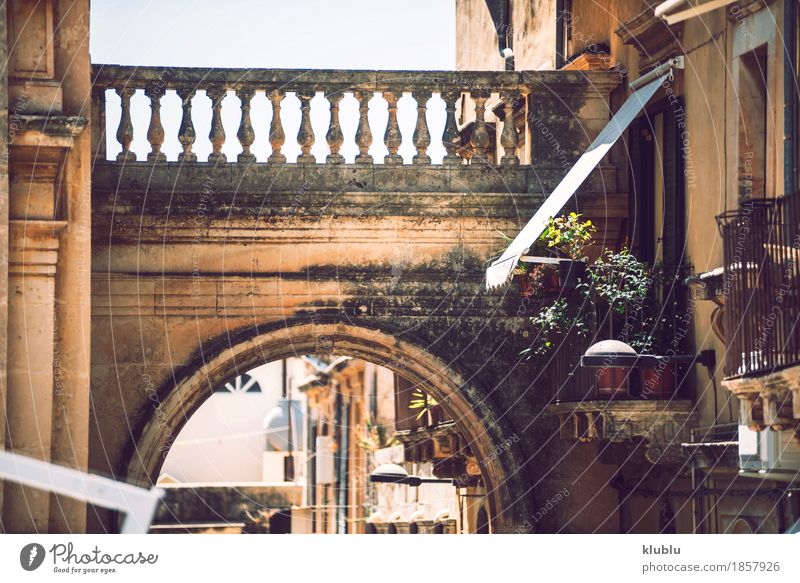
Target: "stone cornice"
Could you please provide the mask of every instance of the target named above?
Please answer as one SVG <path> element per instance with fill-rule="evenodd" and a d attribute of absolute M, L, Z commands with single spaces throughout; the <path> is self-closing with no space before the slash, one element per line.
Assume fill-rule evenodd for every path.
<path fill-rule="evenodd" d="M 58 257 L 59 239 L 61 231 L 65 228 L 67 223 L 63 221 L 33 220 L 12 220 L 8 222 L 10 227 L 9 248 L 9 273 L 26 275 L 55 276 Z"/>
<path fill-rule="evenodd" d="M 549 413 L 558 416 L 561 421 L 561 438 L 583 441 L 605 440 L 611 442 L 623 442 L 635 439 L 644 439 L 647 445 L 646 456 L 651 463 L 683 463 L 686 455 L 680 444 L 688 439 L 690 429 L 696 425 L 697 411 L 690 400 L 619 400 L 609 401 L 564 402 L 546 407 Z"/>
<path fill-rule="evenodd" d="M 755 430 L 762 430 L 769 427 L 777 431 L 794 430 L 796 435 L 800 435 L 800 365 L 794 365 L 762 375 L 724 379 L 721 385 L 737 397 L 740 403 L 739 423 Z"/>
<path fill-rule="evenodd" d="M 679 23 L 670 27 L 662 19 L 655 16 L 653 7 L 649 7 L 638 15 L 619 26 L 615 31 L 624 44 L 634 46 L 640 54 L 639 68 L 640 72 L 672 56 L 683 53 L 680 41 L 683 31 L 683 23 Z"/>
<path fill-rule="evenodd" d="M 86 118 L 79 116 L 49 115 L 15 115 L 10 118 L 10 124 L 15 133 L 10 146 L 29 146 L 40 147 L 71 148 L 75 137 L 81 134 L 89 122 Z"/>

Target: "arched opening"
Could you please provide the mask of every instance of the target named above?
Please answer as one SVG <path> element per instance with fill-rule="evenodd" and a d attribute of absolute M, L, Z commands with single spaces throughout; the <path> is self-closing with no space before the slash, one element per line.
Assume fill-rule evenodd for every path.
<path fill-rule="evenodd" d="M 129 480 L 140 483 L 154 483 L 158 477 L 164 460 L 181 428 L 206 400 L 213 390 L 229 380 L 232 371 L 245 371 L 265 363 L 308 354 L 335 354 L 364 360 L 389 369 L 415 386 L 427 386 L 433 399 L 447 410 L 458 430 L 468 438 L 470 447 L 478 460 L 487 494 L 487 502 L 496 521 L 495 532 L 513 524 L 513 518 L 502 510 L 516 501 L 510 493 L 518 476 L 510 468 L 519 467 L 510 450 L 500 457 L 494 445 L 504 440 L 501 420 L 493 409 L 481 396 L 482 392 L 459 371 L 418 344 L 375 329 L 339 323 L 302 323 L 270 330 L 244 334 L 234 341 L 227 340 L 215 351 L 204 350 L 205 358 L 199 358 L 175 384 L 164 388 L 160 402 L 143 426 L 133 447 L 127 469 Z"/>

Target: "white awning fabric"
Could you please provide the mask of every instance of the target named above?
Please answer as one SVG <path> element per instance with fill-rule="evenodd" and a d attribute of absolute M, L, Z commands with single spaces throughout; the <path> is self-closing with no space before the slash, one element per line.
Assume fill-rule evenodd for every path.
<path fill-rule="evenodd" d="M 671 73 L 669 71 L 635 91 L 627 100 L 536 212 L 501 256 L 486 271 L 486 286 L 487 290 L 502 286 L 508 281 L 515 266 L 519 260 L 539 238 L 547 227 L 549 219 L 557 215 L 634 119 L 653 96 L 659 87 Z"/>

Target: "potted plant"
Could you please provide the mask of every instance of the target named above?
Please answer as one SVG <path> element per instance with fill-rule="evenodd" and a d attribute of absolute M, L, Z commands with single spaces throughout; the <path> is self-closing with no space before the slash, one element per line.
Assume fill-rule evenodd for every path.
<path fill-rule="evenodd" d="M 548 226 L 540 239 L 546 243 L 547 248 L 557 251 L 560 255 L 559 264 L 559 273 L 560 287 L 564 290 L 575 290 L 583 278 L 586 271 L 587 260 L 586 253 L 587 249 L 593 242 L 593 235 L 597 230 L 590 220 L 582 221 L 580 214 L 572 212 L 565 217 L 550 218 Z"/>
<path fill-rule="evenodd" d="M 519 261 L 512 273 L 519 285 L 520 297 L 527 298 L 557 293 L 559 289 L 559 280 L 558 271 L 550 265 L 542 264 L 532 264 Z M 506 241 L 506 246 L 496 253 L 495 257 L 499 257 L 514 239 L 499 231 L 498 235 Z M 532 252 L 539 253 L 550 253 L 545 246 L 537 242 Z"/>
<path fill-rule="evenodd" d="M 651 293 L 653 282 L 648 265 L 640 261 L 626 249 L 618 252 L 606 249 L 601 255 L 589 268 L 591 287 L 603 316 L 600 320 L 606 322 L 610 328 L 612 338 L 617 333 L 620 340 L 625 341 L 640 354 L 644 353 L 642 344 L 636 345 L 637 339 L 644 341 L 648 338 L 641 333 L 648 328 L 637 318 L 630 319 L 632 314 L 641 316 L 643 308 Z M 608 366 L 597 369 L 597 377 L 598 395 L 608 398 L 623 398 L 630 395 L 628 379 L 632 371 L 628 368 Z"/>
<path fill-rule="evenodd" d="M 548 354 L 557 345 L 558 341 L 571 334 L 577 337 L 588 338 L 590 329 L 589 319 L 585 303 L 561 296 L 550 304 L 543 306 L 541 310 L 529 319 L 535 330 L 534 343 L 519 353 L 527 359 Z"/>
<path fill-rule="evenodd" d="M 663 314 L 660 306 L 648 305 L 642 309 L 643 314 L 637 331 L 633 334 L 629 343 L 639 354 L 650 354 L 663 356 L 670 347 L 667 339 L 666 322 L 668 317 Z M 673 396 L 676 388 L 676 366 L 670 359 L 660 361 L 656 368 L 639 368 L 639 397 L 647 399 L 668 399 Z"/>

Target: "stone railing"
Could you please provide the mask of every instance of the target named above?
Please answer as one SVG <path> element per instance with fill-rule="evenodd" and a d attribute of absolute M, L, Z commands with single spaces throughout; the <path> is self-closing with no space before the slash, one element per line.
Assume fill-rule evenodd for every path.
<path fill-rule="evenodd" d="M 553 107 L 545 107 L 537 122 L 547 121 L 549 135 L 567 140 L 566 127 L 589 99 L 600 99 L 602 111 L 610 90 L 619 80 L 610 73 L 545 72 L 483 72 L 286 70 L 134 67 L 112 65 L 93 65 L 93 123 L 96 158 L 106 159 L 106 124 L 107 90 L 114 90 L 119 97 L 119 121 L 115 136 L 122 149 L 116 156 L 117 162 L 134 162 L 137 158 L 131 147 L 134 137 L 131 98 L 142 91 L 151 103 L 146 137 L 151 149 L 145 158 L 150 162 L 167 162 L 167 157 L 162 149 L 166 139 L 178 139 L 182 149 L 176 161 L 191 164 L 200 161 L 193 150 L 198 139 L 192 112 L 193 100 L 202 91 L 211 102 L 208 163 L 228 163 L 223 147 L 233 127 L 224 128 L 221 102 L 230 94 L 237 96 L 240 115 L 235 135 L 242 149 L 235 158 L 238 163 L 265 162 L 276 166 L 292 162 L 282 151 L 287 140 L 281 103 L 290 93 L 297 98 L 299 127 L 296 137 L 300 152 L 295 161 L 300 164 L 320 164 L 311 150 L 318 138 L 312 126 L 312 100 L 320 93 L 327 101 L 326 164 L 344 164 L 342 149 L 345 139 L 340 118 L 340 101 L 350 93 L 358 102 L 357 119 L 346 120 L 357 126 L 353 138 L 358 151 L 353 161 L 357 164 L 403 165 L 405 160 L 397 151 L 409 137 L 415 149 L 411 164 L 423 166 L 432 164 L 429 149 L 434 145 L 445 150 L 443 165 L 495 162 L 509 167 L 530 161 L 530 95 L 538 92 Z M 179 96 L 181 122 L 175 137 L 166 137 L 162 117 L 162 98 L 171 90 Z M 410 93 L 416 105 L 416 122 L 412 136 L 403 135 L 398 119 L 398 100 Z M 271 119 L 267 127 L 255 127 L 251 117 L 251 101 L 260 93 L 270 101 Z M 444 122 L 441 136 L 432 135 L 429 126 L 429 101 L 435 97 L 444 101 Z M 370 101 L 380 95 L 389 113 L 385 127 L 370 128 Z M 375 160 L 370 152 L 379 131 L 387 152 L 382 160 Z M 260 141 L 270 144 L 270 156 L 258 160 L 251 148 Z M 498 124 L 496 139 L 487 124 L 487 114 L 495 119 L 513 119 L 515 123 Z M 581 122 L 581 138 L 602 125 L 592 119 Z M 575 95 L 585 96 L 580 103 L 575 103 Z M 571 85 L 561 90 L 554 85 Z"/>

